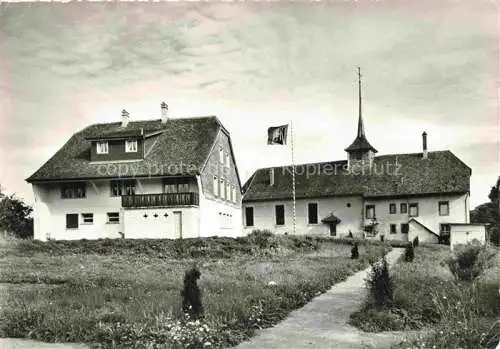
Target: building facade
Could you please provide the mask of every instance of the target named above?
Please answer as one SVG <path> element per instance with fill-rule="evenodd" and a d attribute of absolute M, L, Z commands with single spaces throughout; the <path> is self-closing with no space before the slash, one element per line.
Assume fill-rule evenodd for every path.
<path fill-rule="evenodd" d="M 162 104 L 162 118 L 158 120 L 138 121 L 129 121 L 129 115 L 124 110 L 121 122 L 92 125 L 73 135 L 61 149 L 27 180 L 32 185 L 35 196 L 34 213 L 34 238 L 40 240 L 55 239 L 59 240 L 113 238 L 185 238 L 207 236 L 238 236 L 242 233 L 241 216 L 241 186 L 229 133 L 216 117 L 207 117 L 176 119 L 168 117 L 166 104 Z"/>
<path fill-rule="evenodd" d="M 295 215 L 293 208 L 293 171 L 291 166 L 259 169 L 250 178 L 244 186 L 243 209 L 243 225 L 247 233 L 255 229 L 266 229 L 281 234 L 312 234 L 342 237 L 351 236 L 409 241 L 417 237 L 423 242 L 449 242 L 452 224 L 469 224 L 469 202 L 471 169 L 449 151 L 427 151 L 427 133 L 422 133 L 422 151 L 410 154 L 396 154 L 376 156 L 377 151 L 366 138 L 361 110 L 361 84 L 359 84 L 359 108 L 358 125 L 355 141 L 345 149 L 347 160 L 295 165 Z"/>

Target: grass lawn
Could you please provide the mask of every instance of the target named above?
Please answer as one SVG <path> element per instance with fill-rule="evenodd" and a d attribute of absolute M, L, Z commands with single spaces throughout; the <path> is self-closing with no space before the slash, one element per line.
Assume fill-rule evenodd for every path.
<path fill-rule="evenodd" d="M 500 335 L 500 255 L 497 248 L 488 248 L 484 253 L 495 254 L 488 266 L 474 281 L 462 281 L 455 278 L 445 261 L 453 256 L 448 246 L 438 245 L 422 245 L 415 248 L 415 258 L 413 262 L 400 261 L 391 272 L 393 291 L 393 306 L 379 307 L 369 298 L 361 310 L 351 315 L 351 324 L 366 331 L 377 332 L 392 330 L 406 330 L 425 329 L 429 330 L 429 335 L 409 343 L 403 343 L 396 348 L 459 348 L 468 349 L 495 348 Z"/>
<path fill-rule="evenodd" d="M 47 341 L 82 342 L 91 343 L 96 347 L 179 348 L 225 347 L 236 344 L 252 335 L 256 329 L 272 326 L 287 315 L 290 311 L 303 305 L 312 298 L 353 273 L 368 266 L 369 261 L 379 257 L 391 248 L 383 244 L 360 245 L 360 259 L 350 260 L 350 245 L 297 237 L 254 236 L 240 239 L 214 238 L 185 240 L 181 247 L 177 241 L 144 240 L 140 241 L 114 240 L 71 242 L 21 242 L 0 246 L 0 283 L 10 283 L 1 287 L 0 337 L 25 337 Z M 185 271 L 196 264 L 201 272 L 200 285 L 205 315 L 200 321 L 187 321 L 182 313 L 180 292 Z M 271 280 L 277 284 L 268 285 Z"/>

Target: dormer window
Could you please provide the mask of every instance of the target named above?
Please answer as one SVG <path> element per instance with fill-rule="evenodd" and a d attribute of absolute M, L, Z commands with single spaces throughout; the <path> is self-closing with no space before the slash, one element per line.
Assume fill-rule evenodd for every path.
<path fill-rule="evenodd" d="M 98 141 L 96 145 L 96 150 L 97 154 L 108 154 L 109 151 L 108 146 L 108 142 L 106 141 Z"/>
<path fill-rule="evenodd" d="M 125 152 L 137 152 L 137 140 L 128 140 L 126 141 L 125 142 Z"/>

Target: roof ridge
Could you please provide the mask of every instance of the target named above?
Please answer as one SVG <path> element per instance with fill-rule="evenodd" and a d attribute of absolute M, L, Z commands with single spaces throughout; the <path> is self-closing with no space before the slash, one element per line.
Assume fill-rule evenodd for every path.
<path fill-rule="evenodd" d="M 206 116 L 182 117 L 175 118 L 169 117 L 169 120 L 187 120 L 200 119 L 204 119 L 215 118 L 217 121 L 218 119 L 216 115 L 208 115 Z M 129 124 L 142 122 L 152 122 L 161 121 L 161 118 L 157 118 L 155 119 L 149 119 L 131 120 L 130 119 Z M 90 124 L 90 125 L 85 128 L 88 128 L 92 126 L 103 125 L 119 124 L 122 122 L 120 121 L 112 121 L 114 122 L 96 123 Z"/>
<path fill-rule="evenodd" d="M 332 163 L 336 163 L 349 162 L 347 161 L 349 160 L 345 159 L 343 160 L 339 160 L 321 161 L 317 162 L 303 163 L 295 164 L 295 166 L 316 165 L 327 164 Z M 376 156 L 375 155 L 374 159 L 379 159 L 384 157 L 397 156 L 418 155 L 423 153 L 420 152 L 416 152 L 412 153 L 405 153 L 387 154 Z M 280 165 L 276 166 L 264 167 L 256 169 L 256 171 L 274 169 L 284 167 L 290 167 L 293 165 L 291 164 L 287 164 L 285 165 Z M 454 154 L 449 150 L 438 150 L 434 151 L 430 151 L 427 153 L 443 153 L 448 152 L 452 154 Z"/>

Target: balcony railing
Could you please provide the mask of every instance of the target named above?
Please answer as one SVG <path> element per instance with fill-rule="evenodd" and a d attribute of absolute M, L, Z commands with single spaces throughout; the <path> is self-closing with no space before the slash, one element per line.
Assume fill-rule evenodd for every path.
<path fill-rule="evenodd" d="M 151 194 L 129 195 L 122 195 L 122 207 L 136 208 L 139 207 L 159 207 L 172 206 L 195 205 L 199 205 L 198 193 L 190 192 L 185 193 L 167 193 Z"/>

